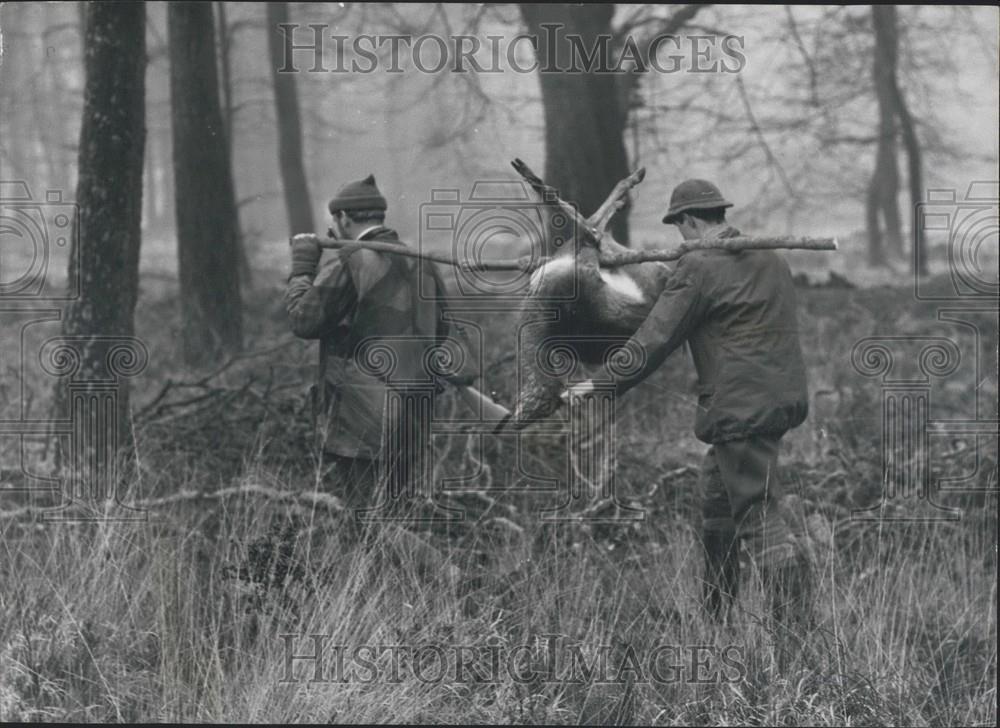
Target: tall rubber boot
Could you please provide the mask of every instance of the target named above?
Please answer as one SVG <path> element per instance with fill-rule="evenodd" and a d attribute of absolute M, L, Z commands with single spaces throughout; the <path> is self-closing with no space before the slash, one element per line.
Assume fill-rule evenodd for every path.
<path fill-rule="evenodd" d="M 702 535 L 705 554 L 704 607 L 715 621 L 725 621 L 738 594 L 740 574 L 739 551 L 739 543 L 735 530 L 704 530 Z"/>

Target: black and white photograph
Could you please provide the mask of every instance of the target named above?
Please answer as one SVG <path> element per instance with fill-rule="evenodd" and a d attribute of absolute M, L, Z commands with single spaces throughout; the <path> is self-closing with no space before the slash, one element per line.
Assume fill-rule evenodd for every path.
<path fill-rule="evenodd" d="M 679 726 L 993 726 L 997 725 L 1000 239 L 1000 7 L 989 5 L 228 2 L 0 2 L 0 722 Z"/>

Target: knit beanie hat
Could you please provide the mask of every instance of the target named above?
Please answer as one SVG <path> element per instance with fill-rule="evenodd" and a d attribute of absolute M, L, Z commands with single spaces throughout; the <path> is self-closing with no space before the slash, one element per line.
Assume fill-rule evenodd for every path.
<path fill-rule="evenodd" d="M 328 205 L 330 213 L 334 214 L 339 211 L 382 210 L 387 210 L 387 202 L 378 189 L 373 175 L 369 174 L 364 180 L 350 182 L 342 187 Z"/>

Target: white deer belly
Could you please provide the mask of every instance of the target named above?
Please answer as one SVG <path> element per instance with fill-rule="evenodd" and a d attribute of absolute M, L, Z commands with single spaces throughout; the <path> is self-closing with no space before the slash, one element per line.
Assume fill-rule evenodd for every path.
<path fill-rule="evenodd" d="M 600 269 L 599 274 L 604 284 L 617 294 L 634 302 L 644 303 L 646 298 L 636 281 L 628 274 L 620 271 Z M 572 275 L 575 270 L 576 261 L 567 256 L 560 256 L 537 268 L 532 274 L 530 283 L 531 291 L 535 294 L 546 280 L 553 281 L 567 274 Z"/>
<path fill-rule="evenodd" d="M 632 277 L 625 273 L 618 271 L 608 271 L 601 268 L 600 275 L 605 284 L 617 293 L 638 302 L 645 302 L 645 297 L 641 289 Z"/>

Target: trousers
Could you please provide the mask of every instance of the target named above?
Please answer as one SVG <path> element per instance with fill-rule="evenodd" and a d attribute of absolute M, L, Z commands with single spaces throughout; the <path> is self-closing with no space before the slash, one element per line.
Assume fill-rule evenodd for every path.
<path fill-rule="evenodd" d="M 392 441 L 379 452 L 380 458 L 349 457 L 326 451 L 323 457 L 332 464 L 327 476 L 327 488 L 343 500 L 349 515 L 355 519 L 365 519 L 375 516 L 398 516 L 430 495 L 424 492 L 429 486 L 429 479 L 425 471 L 429 464 L 428 457 L 415 431 L 419 424 L 405 419 L 391 430 Z"/>
<path fill-rule="evenodd" d="M 706 455 L 702 471 L 703 502 L 702 513 L 702 535 L 706 556 L 705 595 L 706 606 L 715 616 L 720 614 L 726 601 L 735 599 L 739 585 L 741 544 L 758 569 L 769 574 L 783 572 L 795 566 L 800 557 L 793 534 L 779 507 L 779 501 L 783 494 L 777 475 L 779 436 L 754 436 L 713 445 Z"/>

